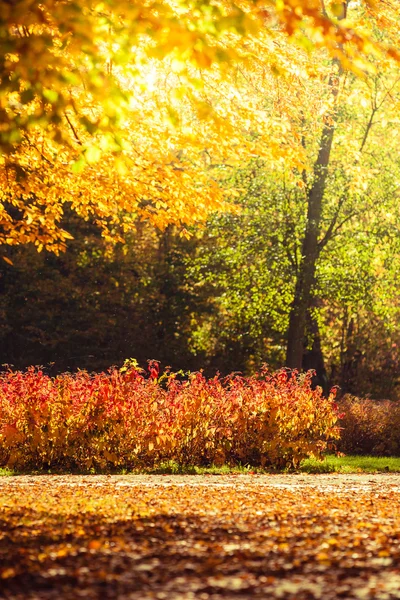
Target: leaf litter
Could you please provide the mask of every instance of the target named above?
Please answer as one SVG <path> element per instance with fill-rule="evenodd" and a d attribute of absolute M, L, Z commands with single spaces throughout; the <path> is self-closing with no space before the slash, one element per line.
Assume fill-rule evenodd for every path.
<path fill-rule="evenodd" d="M 0 479 L 0 598 L 9 600 L 104 599 L 139 600 L 150 598 L 163 600 L 271 598 L 298 600 L 371 599 L 388 600 L 400 598 L 400 476 L 391 474 L 373 475 L 267 475 L 234 474 L 217 476 L 123 475 L 52 475 L 5 477 Z"/>

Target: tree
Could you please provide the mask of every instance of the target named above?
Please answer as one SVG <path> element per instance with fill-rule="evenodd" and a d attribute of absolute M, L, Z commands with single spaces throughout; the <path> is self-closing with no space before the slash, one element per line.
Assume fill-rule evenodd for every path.
<path fill-rule="evenodd" d="M 209 104 L 198 92 L 203 77 L 211 73 L 215 81 L 230 79 L 238 64 L 254 69 L 254 51 L 279 72 L 287 59 L 285 36 L 302 45 L 323 46 L 346 66 L 359 70 L 368 66 L 370 52 L 398 57 L 393 47 L 360 32 L 365 29 L 366 18 L 361 19 L 358 27 L 337 19 L 337 4 L 333 3 L 330 16 L 319 1 L 290 0 L 265 6 L 250 0 L 239 3 L 201 0 L 181 3 L 116 0 L 110 3 L 19 0 L 1 7 L 0 28 L 3 60 L 0 66 L 1 118 L 0 146 L 4 154 L 0 167 L 2 244 L 35 243 L 37 248 L 57 251 L 64 248 L 69 234 L 58 226 L 66 203 L 83 216 L 95 214 L 108 239 L 119 239 L 139 215 L 162 227 L 174 222 L 184 228 L 186 223 L 204 218 L 206 213 L 224 207 L 224 195 L 206 168 L 203 150 L 208 147 L 210 137 L 215 141 L 235 131 L 234 122 L 226 115 L 211 114 Z M 249 152 L 249 131 L 260 126 L 260 115 L 242 130 L 236 128 L 234 152 L 240 147 Z M 376 23 L 386 15 L 397 15 L 396 6 L 386 1 L 385 11 L 367 1 L 362 5 Z M 179 85 L 181 98 L 173 97 L 170 82 L 171 71 Z M 190 115 L 182 125 L 181 114 Z M 155 88 L 162 77 L 165 85 Z"/>
<path fill-rule="evenodd" d="M 329 2 L 294 0 L 264 5 L 251 0 L 235 1 L 142 2 L 120 0 L 107 3 L 18 0 L 11 7 L 6 3 L 1 4 L 0 41 L 3 46 L 0 80 L 2 128 L 0 132 L 0 242 L 3 246 L 33 243 L 38 250 L 63 251 L 71 235 L 62 216 L 71 209 L 83 218 L 100 226 L 107 244 L 119 243 L 144 219 L 161 230 L 176 225 L 184 237 L 189 224 L 204 220 L 210 212 L 226 208 L 242 191 L 227 181 L 236 168 L 255 163 L 274 173 L 274 186 L 282 175 L 296 198 L 296 208 L 288 221 L 297 219 L 283 267 L 290 283 L 295 280 L 286 364 L 301 368 L 308 326 L 318 338 L 314 317 L 324 299 L 318 284 L 325 254 L 342 231 L 350 236 L 355 219 L 366 212 L 365 203 L 356 208 L 361 192 L 370 187 L 375 165 L 361 161 L 373 130 L 380 98 L 366 121 L 357 150 L 350 135 L 345 137 L 346 103 L 338 91 L 350 89 L 352 96 L 362 90 L 367 103 L 373 99 L 372 87 L 366 94 L 363 81 L 341 74 L 350 69 L 371 83 L 379 67 L 383 73 L 392 73 L 390 65 L 397 60 L 399 7 L 393 2 Z M 264 327 L 277 341 L 287 314 L 283 309 L 279 326 Z M 347 157 L 344 153 L 338 136 L 344 136 L 350 150 Z M 385 82 L 383 96 L 390 99 L 394 93 Z M 271 234 L 267 236 L 274 245 L 282 243 Z M 284 220 L 273 215 L 276 226 Z"/>
<path fill-rule="evenodd" d="M 309 184 L 306 180 L 307 190 L 307 215 L 306 228 L 302 242 L 301 256 L 297 271 L 295 290 L 289 320 L 286 360 L 287 367 L 299 369 L 303 367 L 304 346 L 308 318 L 311 307 L 312 290 L 315 283 L 315 276 L 318 257 L 320 249 L 321 221 L 323 209 L 323 203 L 336 124 L 338 107 L 337 102 L 342 71 L 341 64 L 337 60 L 332 63 L 332 72 L 329 78 L 328 84 L 332 97 L 332 107 L 329 114 L 325 114 L 317 156 L 312 169 L 312 179 Z M 341 20 L 345 19 L 347 15 L 347 1 L 341 3 L 341 13 L 337 16 Z M 324 244 L 328 241 L 326 236 Z"/>
<path fill-rule="evenodd" d="M 332 96 L 332 108 L 329 114 L 325 116 L 325 121 L 322 129 L 318 153 L 312 169 L 311 180 L 306 180 L 307 194 L 307 220 L 305 233 L 302 242 L 301 258 L 297 272 L 295 291 L 290 315 L 289 324 L 286 363 L 289 367 L 300 369 L 304 366 L 305 343 L 307 326 L 307 320 L 312 319 L 313 301 L 313 289 L 315 285 L 316 272 L 319 256 L 322 250 L 344 223 L 339 224 L 347 205 L 351 187 L 349 176 L 344 178 L 348 180 L 338 195 L 335 212 L 324 231 L 322 224 L 324 209 L 324 200 L 330 169 L 332 148 L 340 110 L 340 102 L 338 98 L 340 87 L 340 78 L 344 74 L 338 61 L 333 62 L 333 71 L 328 83 Z M 397 75 L 394 84 L 388 83 L 390 89 L 384 90 L 383 99 L 379 97 L 376 86 L 371 98 L 371 112 L 364 131 L 353 167 L 356 172 L 360 166 L 362 153 L 366 144 L 377 113 L 398 83 Z M 338 17 L 346 19 L 348 3 L 342 2 L 342 14 Z M 345 218 L 344 222 L 355 216 L 356 212 Z M 373 88 L 373 78 L 371 82 Z"/>
<path fill-rule="evenodd" d="M 380 73 L 361 80 L 348 74 L 333 82 L 329 60 L 317 65 L 308 60 L 306 68 L 298 69 L 299 75 L 275 80 L 258 77 L 252 72 L 252 91 L 248 88 L 249 103 L 255 104 L 255 97 L 263 97 L 265 114 L 270 106 L 275 119 L 282 112 L 280 124 L 295 143 L 291 149 L 303 159 L 299 169 L 273 168 L 273 162 L 258 160 L 236 172 L 235 186 L 247 190 L 242 198 L 243 214 L 213 222 L 211 233 L 214 239 L 222 240 L 219 253 L 212 242 L 211 257 L 205 242 L 203 256 L 198 260 L 199 272 L 213 284 L 220 309 L 220 330 L 230 329 L 236 340 L 250 338 L 251 354 L 275 360 L 279 353 L 272 347 L 287 344 L 287 365 L 298 368 L 317 368 L 324 375 L 323 352 L 332 362 L 344 362 L 339 355 L 341 326 L 333 324 L 333 313 L 349 320 L 359 311 L 374 316 L 375 321 L 386 319 L 386 330 L 392 329 L 399 309 L 393 300 L 398 294 L 395 272 L 397 265 L 398 166 L 396 149 L 399 88 L 398 68 L 382 62 Z M 274 308 L 282 308 L 284 303 L 278 322 Z M 293 320 L 298 330 L 294 345 Z M 328 340 L 334 341 L 335 349 L 329 348 Z M 327 323 L 333 334 L 327 334 Z"/>
<path fill-rule="evenodd" d="M 135 234 L 127 234 L 125 244 L 116 244 L 110 250 L 93 221 L 85 221 L 70 210 L 64 217 L 63 225 L 73 234 L 74 239 L 69 242 L 68 251 L 59 255 L 39 253 L 32 246 L 22 245 L 7 249 L 13 265 L 0 261 L 0 364 L 10 363 L 19 369 L 35 364 L 45 365 L 54 373 L 77 369 L 104 370 L 114 364 L 122 364 L 127 357 L 135 357 L 143 367 L 152 357 L 175 369 L 201 369 L 203 361 L 189 352 L 187 346 L 191 324 L 191 314 L 198 305 L 195 291 L 186 286 L 183 274 L 185 270 L 184 260 L 194 242 L 174 235 L 171 227 L 161 232 L 145 222 L 138 223 Z"/>

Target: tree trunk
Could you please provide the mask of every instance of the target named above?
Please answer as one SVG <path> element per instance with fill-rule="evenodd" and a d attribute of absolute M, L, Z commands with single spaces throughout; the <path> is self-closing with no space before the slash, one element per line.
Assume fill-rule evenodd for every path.
<path fill-rule="evenodd" d="M 307 196 L 307 224 L 302 246 L 302 257 L 298 269 L 294 297 L 291 308 L 289 322 L 286 363 L 289 368 L 302 369 L 302 364 L 307 318 L 312 296 L 312 290 L 315 280 L 316 265 L 319 253 L 319 247 L 320 227 L 327 173 L 335 128 L 334 123 L 325 125 L 323 129 L 318 157 L 314 167 L 314 180 Z"/>
<path fill-rule="evenodd" d="M 313 180 L 307 194 L 307 218 L 306 229 L 302 245 L 302 255 L 298 269 L 294 297 L 290 311 L 286 359 L 286 364 L 289 368 L 301 370 L 303 363 L 303 356 L 305 349 L 305 339 L 308 313 L 311 305 L 312 295 L 312 289 L 314 285 L 317 261 L 320 252 L 319 241 L 321 230 L 321 221 L 324 195 L 332 145 L 337 120 L 336 107 L 336 101 L 339 89 L 341 69 L 339 62 L 335 60 L 332 66 L 336 67 L 330 78 L 329 84 L 334 101 L 333 113 L 326 118 L 322 131 L 318 155 L 313 170 Z M 341 19 L 346 17 L 347 2 L 343 2 L 343 11 Z"/>
<path fill-rule="evenodd" d="M 303 370 L 306 371 L 311 369 L 315 371 L 315 373 L 312 379 L 313 386 L 320 386 L 325 394 L 329 394 L 329 385 L 327 373 L 325 366 L 321 343 L 321 337 L 318 322 L 313 311 L 309 311 L 307 318 L 307 332 L 308 344 L 303 355 L 302 366 Z M 317 307 L 314 304 L 314 309 Z"/>

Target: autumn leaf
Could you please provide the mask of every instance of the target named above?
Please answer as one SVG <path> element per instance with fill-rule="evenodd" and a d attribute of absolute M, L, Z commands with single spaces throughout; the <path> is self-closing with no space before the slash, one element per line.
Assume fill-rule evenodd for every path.
<path fill-rule="evenodd" d="M 67 600 L 81 596 L 97 598 L 99 588 L 102 595 L 118 594 L 138 600 L 143 597 L 143 587 L 150 596 L 201 597 L 212 594 L 217 600 L 231 596 L 298 599 L 303 597 L 339 599 L 345 597 L 353 600 L 367 595 L 378 598 L 396 597 L 400 582 L 397 564 L 399 553 L 400 514 L 397 493 L 400 482 L 398 475 L 237 475 L 201 476 L 157 476 L 119 475 L 115 476 L 43 475 L 0 478 L 0 511 L 2 519 L 0 554 L 1 593 L 8 598 L 26 597 L 28 581 L 30 595 L 41 596 L 45 585 L 47 597 L 55 599 L 62 585 L 62 596 Z"/>

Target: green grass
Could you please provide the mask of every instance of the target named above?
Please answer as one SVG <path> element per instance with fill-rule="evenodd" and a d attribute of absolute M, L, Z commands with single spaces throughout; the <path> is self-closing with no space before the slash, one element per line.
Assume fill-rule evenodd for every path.
<path fill-rule="evenodd" d="M 363 456 L 357 456 L 349 455 L 338 457 L 334 455 L 328 455 L 322 463 L 312 459 L 303 460 L 300 471 L 310 473 L 329 473 L 333 472 L 344 473 L 353 473 L 364 472 L 368 473 L 379 472 L 400 472 L 400 457 L 385 457 Z"/>
<path fill-rule="evenodd" d="M 11 470 L 7 468 L 0 468 L 0 476 L 8 476 L 16 474 Z"/>
<path fill-rule="evenodd" d="M 243 473 L 266 472 L 259 468 L 252 467 L 249 465 L 241 465 L 231 466 L 227 465 L 217 466 L 213 465 L 206 467 L 186 465 L 180 465 L 174 461 L 167 461 L 162 463 L 157 467 L 152 469 L 137 471 L 142 473 L 161 474 L 203 474 L 220 475 L 232 473 Z"/>
<path fill-rule="evenodd" d="M 338 472 L 339 473 L 351 473 L 400 472 L 400 457 L 387 457 L 355 456 L 351 455 L 338 457 L 334 455 L 327 455 L 323 461 L 318 461 L 314 459 L 308 459 L 303 461 L 299 470 L 301 472 L 314 474 Z M 132 472 L 139 474 L 147 473 L 152 474 L 190 474 L 194 475 L 199 474 L 221 475 L 226 474 L 233 473 L 250 474 L 271 472 L 248 465 L 239 465 L 232 467 L 227 465 L 203 467 L 195 466 L 184 466 L 172 461 L 166 461 L 155 468 L 136 470 Z M 19 473 L 6 468 L 0 468 L 0 476 L 18 475 Z M 132 473 L 131 471 L 121 469 L 116 473 L 123 474 Z M 48 474 L 60 472 L 51 470 L 42 472 Z M 32 470 L 30 474 L 41 474 L 39 472 Z M 93 474 L 96 473 L 92 470 L 83 474 Z M 29 474 L 28 471 L 22 474 Z"/>
<path fill-rule="evenodd" d="M 400 472 L 400 457 L 384 457 L 362 456 L 343 456 L 327 455 L 323 461 L 318 461 L 314 459 L 308 459 L 303 461 L 299 470 L 300 472 L 313 473 L 330 473 L 334 472 L 343 473 L 358 473 L 363 472 L 367 473 L 382 472 Z M 219 475 L 233 473 L 260 473 L 277 472 L 274 470 L 266 470 L 248 465 L 227 466 L 229 465 L 204 467 L 194 466 L 184 466 L 172 461 L 166 461 L 155 468 L 136 471 L 140 473 L 163 474 L 208 474 Z"/>

